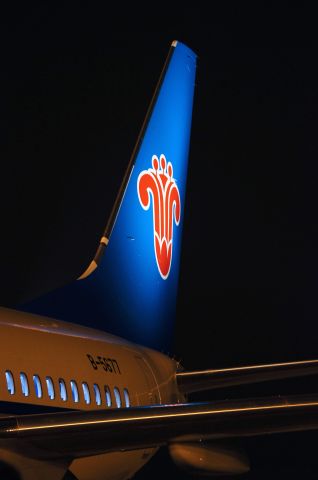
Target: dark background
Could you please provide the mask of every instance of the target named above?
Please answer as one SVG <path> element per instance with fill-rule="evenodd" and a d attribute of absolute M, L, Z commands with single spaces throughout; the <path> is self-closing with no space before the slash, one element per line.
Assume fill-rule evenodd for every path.
<path fill-rule="evenodd" d="M 0 298 L 2 305 L 17 306 L 36 293 L 43 293 L 73 279 L 91 260 L 131 153 L 171 41 L 178 38 L 199 54 L 194 108 L 179 294 L 174 353 L 188 369 L 317 358 L 317 171 L 317 56 L 315 11 L 289 3 L 246 6 L 236 2 L 211 3 L 210 10 L 196 2 L 191 5 L 109 5 L 105 2 L 62 5 L 34 3 L 1 8 L 1 118 L 0 122 L 1 180 L 0 199 L 1 203 Z M 246 478 L 314 478 L 318 477 L 316 456 L 317 434 L 313 432 L 273 436 L 241 442 L 251 457 L 252 471 Z M 193 397 L 208 399 L 317 391 L 316 378 L 248 387 Z M 189 478 L 175 468 L 164 449 L 135 478 Z"/>

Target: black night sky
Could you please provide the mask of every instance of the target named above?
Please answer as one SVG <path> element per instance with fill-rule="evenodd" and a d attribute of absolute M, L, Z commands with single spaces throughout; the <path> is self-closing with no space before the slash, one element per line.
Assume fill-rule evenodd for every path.
<path fill-rule="evenodd" d="M 1 159 L 1 243 L 0 256 L 1 280 L 0 299 L 2 305 L 17 306 L 35 292 L 44 292 L 72 280 L 90 261 L 110 210 L 172 40 L 183 41 L 198 54 L 197 87 L 195 93 L 180 283 L 174 353 L 188 369 L 317 358 L 318 279 L 317 178 L 317 117 L 318 113 L 317 30 L 315 11 L 291 3 L 244 5 L 240 2 L 211 2 L 210 11 L 199 3 L 138 6 L 134 3 L 109 7 L 107 2 L 67 3 L 63 5 L 32 2 L 1 9 L 1 110 L 0 137 Z M 252 473 L 243 478 L 316 478 L 318 474 L 317 448 L 318 432 L 261 438 L 241 442 L 251 457 Z M 198 397 L 207 399 L 317 392 L 316 378 L 218 392 Z M 191 478 L 177 469 L 163 450 L 135 477 L 158 479 L 165 475 L 175 478 Z"/>

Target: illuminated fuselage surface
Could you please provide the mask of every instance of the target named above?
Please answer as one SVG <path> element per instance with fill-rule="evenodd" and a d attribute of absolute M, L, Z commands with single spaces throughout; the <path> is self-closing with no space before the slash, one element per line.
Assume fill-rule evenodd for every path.
<path fill-rule="evenodd" d="M 0 375 L 0 406 L 2 415 L 30 414 L 70 410 L 100 410 L 177 402 L 184 400 L 177 388 L 175 377 L 177 365 L 175 361 L 153 350 L 136 345 L 117 337 L 95 330 L 42 317 L 0 308 L 0 331 L 2 342 L 0 353 L 1 368 Z M 67 468 L 75 474 L 80 473 L 80 479 L 103 478 L 107 468 L 107 478 L 122 478 L 129 478 L 151 457 L 155 450 L 150 448 L 127 452 L 110 453 L 74 460 Z M 23 470 L 25 464 L 19 455 L 5 450 L 6 445 L 0 443 L 0 460 L 15 466 L 18 472 Z M 27 442 L 24 446 L 25 452 L 29 454 Z M 21 451 L 21 443 L 16 449 Z"/>

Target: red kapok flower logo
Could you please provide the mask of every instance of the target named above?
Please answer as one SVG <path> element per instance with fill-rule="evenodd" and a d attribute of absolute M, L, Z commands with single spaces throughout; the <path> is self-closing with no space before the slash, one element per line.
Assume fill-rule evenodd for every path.
<path fill-rule="evenodd" d="M 153 215 L 154 248 L 158 269 L 160 274 L 163 279 L 167 279 L 169 274 L 172 260 L 173 236 L 173 223 L 179 224 L 180 220 L 181 206 L 179 191 L 177 186 L 173 177 L 173 168 L 171 162 L 167 162 L 163 153 L 160 157 L 160 162 L 156 155 L 152 156 L 152 168 L 143 171 L 138 175 L 137 186 L 138 198 L 144 210 L 149 210 L 152 197 Z"/>

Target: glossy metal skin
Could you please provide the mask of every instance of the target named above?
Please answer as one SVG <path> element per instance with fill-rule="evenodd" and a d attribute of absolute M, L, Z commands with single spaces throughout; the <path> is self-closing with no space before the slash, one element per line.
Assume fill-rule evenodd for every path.
<path fill-rule="evenodd" d="M 0 459 L 21 473 L 23 480 L 43 478 L 43 471 L 47 479 L 60 479 L 68 469 L 80 480 L 98 480 L 103 478 L 107 469 L 107 479 L 129 478 L 144 464 L 161 445 L 178 444 L 173 451 L 174 458 L 185 466 L 188 451 L 189 468 L 196 468 L 197 458 L 200 453 L 200 444 L 190 445 L 203 439 L 215 441 L 228 438 L 313 429 L 318 429 L 318 397 L 307 397 L 250 399 L 205 403 L 186 403 L 175 377 L 179 366 L 175 361 L 160 353 L 99 331 L 7 309 L 0 309 L 0 333 L 3 344 L 0 353 L 0 405 L 2 412 L 0 423 Z M 223 469 L 233 472 L 236 453 L 218 454 L 215 448 L 208 451 L 202 446 L 206 469 L 220 469 L 220 458 L 224 459 Z M 79 402 L 75 402 L 69 386 L 74 379 L 79 387 L 85 382 L 90 388 L 92 402 L 85 404 L 83 392 L 79 389 Z M 122 394 L 125 388 L 129 391 L 130 405 L 117 408 L 114 395 L 116 386 Z M 44 379 L 48 376 L 52 379 L 56 394 L 54 399 L 50 398 Z M 29 380 L 29 395 L 23 395 L 20 377 L 22 371 Z M 42 396 L 38 396 L 32 378 L 35 373 L 42 382 Z M 62 400 L 58 386 L 59 379 L 64 379 L 68 399 Z M 97 405 L 93 392 L 93 384 L 98 385 L 102 395 L 101 405 Z M 112 406 L 108 408 L 104 394 L 105 384 L 111 390 Z M 14 393 L 5 376 L 9 370 L 14 380 Z M 295 373 L 299 374 L 299 365 L 295 362 Z M 238 471 L 244 466 L 237 464 Z"/>
<path fill-rule="evenodd" d="M 193 475 L 209 476 L 220 475 L 234 475 L 246 473 L 250 470 L 250 466 L 247 456 L 235 445 L 219 444 L 215 442 L 185 442 L 184 443 L 172 442 L 169 446 L 169 452 L 173 460 L 180 468 Z"/>
<path fill-rule="evenodd" d="M 107 331 L 155 349 L 169 351 L 174 328 L 185 199 L 188 157 L 196 67 L 196 56 L 191 49 L 179 42 L 173 42 L 130 161 L 111 215 L 108 221 L 98 249 L 93 261 L 98 268 L 86 277 L 87 271 L 81 276 L 82 280 L 73 283 L 21 307 L 29 312 L 42 314 Z M 166 165 L 172 164 L 172 175 L 180 197 L 180 215 L 177 222 L 172 221 L 172 256 L 169 274 L 163 279 L 158 268 L 154 245 L 154 203 L 158 208 L 154 192 L 149 190 L 149 208 L 145 210 L 140 201 L 138 190 L 138 181 L 140 174 L 152 168 L 153 156 L 166 158 Z M 164 215 L 168 207 L 165 201 L 164 208 L 160 208 L 161 223 L 167 223 L 168 212 Z M 169 205 L 173 212 L 177 207 Z M 92 271 L 89 266 L 88 273 Z"/>
<path fill-rule="evenodd" d="M 22 426 L 22 414 L 32 415 L 37 412 L 47 412 L 49 416 L 54 409 L 90 411 L 104 412 L 112 418 L 111 408 L 115 408 L 115 394 L 123 396 L 125 389 L 129 392 L 130 404 L 126 411 L 142 405 L 177 403 L 185 399 L 178 390 L 175 378 L 176 365 L 174 361 L 157 352 L 98 331 L 78 326 L 85 325 L 113 332 L 140 344 L 158 348 L 168 349 L 173 330 L 179 267 L 181 241 L 196 62 L 196 55 L 182 43 L 173 41 L 170 50 L 112 211 L 96 253 L 91 263 L 80 276 L 81 280 L 21 307 L 24 311 L 47 315 L 78 324 L 74 325 L 16 312 L 0 311 L 0 333 L 1 337 L 0 412 L 16 416 L 18 424 Z M 59 463 L 48 461 L 62 445 L 59 434 L 53 441 L 42 437 L 38 445 L 21 441 L 21 430 L 16 439 L 3 438 L 0 442 L 0 457 L 19 471 L 25 479 L 46 478 L 60 478 L 68 468 L 79 478 L 99 480 L 99 478 L 118 479 L 130 478 L 154 453 L 153 444 L 131 452 L 122 452 L 123 447 L 103 448 L 83 432 L 78 433 L 64 453 Z M 159 173 L 160 200 L 161 210 L 155 200 L 158 192 L 149 193 L 150 209 L 139 199 L 146 194 L 138 190 L 138 178 L 154 166 L 153 159 L 156 155 L 159 159 L 164 171 Z M 160 237 L 160 245 L 168 241 L 170 250 L 169 264 L 162 275 L 158 266 L 154 223 L 157 210 L 168 239 Z M 165 185 L 173 185 L 179 196 L 177 201 L 168 195 Z M 33 383 L 33 376 L 41 382 L 43 395 L 37 396 Z M 79 402 L 72 398 L 71 384 L 80 387 Z M 21 389 L 20 375 L 29 382 L 29 395 Z M 112 407 L 106 406 L 105 387 L 112 393 Z M 54 400 L 46 388 L 46 382 L 52 382 L 55 389 Z M 95 401 L 93 396 L 96 389 L 101 392 L 103 402 Z M 79 455 L 95 455 L 76 460 Z M 86 403 L 88 393 L 90 389 L 91 401 Z M 74 449 L 78 440 L 82 447 Z M 85 444 L 79 441 L 84 433 Z M 167 160 L 164 166 L 161 160 L 164 156 Z M 115 442 L 108 437 L 109 445 Z"/>
<path fill-rule="evenodd" d="M 317 372 L 317 362 L 297 362 L 293 364 L 240 367 L 233 369 L 181 373 L 179 365 L 172 359 L 139 343 L 156 348 L 168 347 L 173 326 L 178 277 L 181 236 L 194 85 L 196 55 L 184 45 L 174 41 L 170 52 L 100 245 L 91 264 L 76 284 L 52 294 L 30 306 L 30 310 L 66 320 L 75 319 L 78 325 L 21 312 L 0 308 L 0 461 L 21 475 L 21 480 L 61 480 L 68 470 L 80 480 L 125 480 L 132 477 L 161 445 L 168 445 L 175 461 L 193 471 L 203 463 L 202 473 L 240 473 L 246 470 L 248 464 L 235 450 L 226 452 L 214 443 L 207 448 L 202 439 L 216 441 L 241 436 L 314 429 L 318 429 L 318 398 L 312 397 L 255 399 L 206 403 L 186 403 L 185 393 L 224 386 L 283 378 Z M 138 343 L 133 343 L 101 331 L 83 326 L 88 324 L 106 328 Z M 107 244 L 105 255 L 100 257 Z"/>
<path fill-rule="evenodd" d="M 183 393 L 188 394 L 192 392 L 196 392 L 235 386 L 235 385 L 250 384 L 287 378 L 294 378 L 299 376 L 318 375 L 318 360 L 310 360 L 308 361 L 289 362 L 264 365 L 256 365 L 232 368 L 187 372 L 177 372 L 177 379 L 178 387 Z"/>
<path fill-rule="evenodd" d="M 99 331 L 42 317 L 1 308 L 0 313 L 0 334 L 2 341 L 0 352 L 0 411 L 3 416 L 16 416 L 23 412 L 30 420 L 33 414 L 39 412 L 57 412 L 66 411 L 67 416 L 71 410 L 94 411 L 109 415 L 120 410 L 116 408 L 113 390 L 117 386 L 122 394 L 124 388 L 128 389 L 132 407 L 182 400 L 184 397 L 178 393 L 175 380 L 176 362 L 161 354 Z M 64 448 L 59 435 L 45 445 L 45 440 L 41 438 L 38 449 L 26 442 L 22 442 L 19 434 L 19 442 L 12 441 L 7 438 L 0 439 L 0 461 L 8 462 L 27 479 L 43 478 L 43 470 L 37 465 L 45 457 L 46 470 L 51 471 L 49 457 L 57 458 L 54 448 L 61 448 L 64 474 L 68 467 L 78 478 L 96 480 L 104 478 L 105 467 L 108 471 L 108 478 L 112 478 L 112 470 L 116 479 L 125 464 L 125 473 L 122 478 L 130 477 L 151 457 L 155 450 L 149 448 L 121 454 L 94 456 L 94 463 L 90 458 L 72 462 L 73 455 Z M 99 367 L 95 370 L 86 354 L 97 357 L 98 355 L 116 359 L 121 373 L 110 373 Z M 86 405 L 82 392 L 79 392 L 79 403 L 73 403 L 70 388 L 70 380 L 76 380 L 78 387 L 84 380 L 90 386 L 91 405 Z M 99 385 L 101 393 L 105 384 L 111 390 L 113 406 L 108 408 L 103 394 L 102 404 L 98 407 L 93 397 L 93 383 Z M 42 382 L 43 397 L 38 399 L 31 379 L 36 372 Z M 23 396 L 19 376 L 21 371 L 26 373 L 29 383 L 29 396 Z M 55 388 L 55 400 L 50 399 L 44 382 L 47 376 L 52 377 Z M 15 393 L 11 395 L 7 387 L 5 370 L 12 372 L 15 382 Z M 58 381 L 61 377 L 65 380 L 68 396 L 66 401 L 61 400 L 58 388 Z M 92 439 L 86 436 L 83 454 L 91 454 Z M 25 462 L 30 464 L 34 458 L 34 468 L 24 469 Z M 99 448 L 95 448 L 93 454 L 97 453 Z M 101 448 L 103 453 L 108 449 Z M 125 412 L 129 408 L 121 408 Z M 118 446 L 110 451 L 118 450 Z M 32 472 L 28 478 L 28 470 Z M 100 476 L 96 473 L 100 469 Z M 87 476 L 82 472 L 87 471 Z"/>

